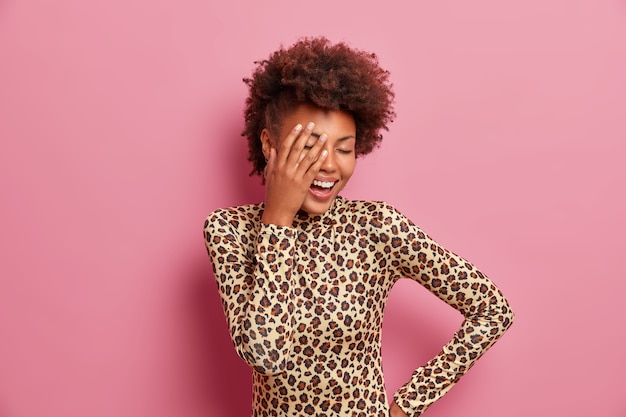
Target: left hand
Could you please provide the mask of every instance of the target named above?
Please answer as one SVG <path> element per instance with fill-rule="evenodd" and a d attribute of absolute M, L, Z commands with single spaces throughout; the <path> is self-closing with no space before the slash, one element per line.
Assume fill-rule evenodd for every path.
<path fill-rule="evenodd" d="M 390 406 L 390 417 L 409 417 L 408 415 L 404 413 L 400 407 L 394 401 Z"/>

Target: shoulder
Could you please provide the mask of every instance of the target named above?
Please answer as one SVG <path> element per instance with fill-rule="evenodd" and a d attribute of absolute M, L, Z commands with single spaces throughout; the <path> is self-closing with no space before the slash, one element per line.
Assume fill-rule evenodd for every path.
<path fill-rule="evenodd" d="M 362 227 L 367 225 L 379 228 L 396 224 L 402 221 L 409 221 L 395 207 L 388 203 L 383 201 L 353 200 L 344 199 L 341 205 L 337 212 L 337 214 L 343 222 L 359 223 Z"/>
<path fill-rule="evenodd" d="M 259 223 L 262 209 L 262 204 L 253 204 L 216 209 L 216 210 L 209 214 L 204 223 L 204 228 L 206 232 L 217 231 L 222 230 L 222 232 L 227 231 L 239 231 L 254 230 Z"/>

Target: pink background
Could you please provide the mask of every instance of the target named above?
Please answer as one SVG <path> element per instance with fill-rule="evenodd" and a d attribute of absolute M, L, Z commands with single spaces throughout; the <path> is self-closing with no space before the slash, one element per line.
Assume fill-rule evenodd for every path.
<path fill-rule="evenodd" d="M 200 232 L 204 217 L 216 207 L 259 201 L 263 195 L 257 178 L 248 178 L 241 112 L 246 90 L 241 78 L 281 43 L 289 44 L 302 35 L 325 35 L 377 53 L 383 66 L 390 70 L 397 94 L 397 119 L 377 152 L 361 160 L 345 195 L 352 198 L 386 200 L 399 208 L 440 242 L 479 265 L 505 291 L 518 317 L 514 326 L 452 392 L 428 411 L 428 416 L 625 416 L 626 309 L 624 160 L 626 149 L 626 3 L 622 0 L 576 0 L 377 2 L 322 0 L 303 3 L 291 1 L 7 0 L 0 2 L 0 220 L 0 417 L 247 416 L 251 397 L 248 371 L 232 349 Z M 383 356 L 388 390 L 393 392 L 417 366 L 435 354 L 460 323 L 460 315 L 411 282 L 403 281 L 393 290 L 385 319 Z"/>

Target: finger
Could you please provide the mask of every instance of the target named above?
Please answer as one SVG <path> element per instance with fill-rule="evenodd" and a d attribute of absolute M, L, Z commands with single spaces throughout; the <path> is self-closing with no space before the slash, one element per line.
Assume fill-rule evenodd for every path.
<path fill-rule="evenodd" d="M 289 155 L 286 162 L 291 167 L 296 167 L 302 159 L 301 155 L 307 152 L 305 148 L 310 140 L 314 138 L 311 137 L 315 125 L 313 122 L 309 122 L 292 145 Z"/>
<path fill-rule="evenodd" d="M 320 135 L 312 132 L 311 133 L 306 142 L 305 143 L 304 149 L 310 149 L 314 146 L 318 139 L 319 139 Z"/>
<path fill-rule="evenodd" d="M 302 153 L 301 159 L 298 166 L 298 172 L 303 176 L 310 168 L 319 158 L 322 152 L 327 139 L 327 134 L 322 134 L 315 142 L 312 148 Z"/>
<path fill-rule="evenodd" d="M 315 178 L 320 170 L 328 155 L 328 151 L 324 148 L 314 163 L 310 165 L 303 177 L 304 177 L 307 182 L 312 183 Z"/>
<path fill-rule="evenodd" d="M 286 163 L 294 143 L 299 136 L 303 128 L 302 124 L 297 124 L 285 138 L 281 141 L 280 146 L 278 153 L 277 163 L 282 165 L 282 164 Z"/>

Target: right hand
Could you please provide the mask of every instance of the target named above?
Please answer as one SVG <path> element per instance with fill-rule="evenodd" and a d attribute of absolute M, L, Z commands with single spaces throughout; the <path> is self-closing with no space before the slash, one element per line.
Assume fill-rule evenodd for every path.
<path fill-rule="evenodd" d="M 279 149 L 271 147 L 265 175 L 265 207 L 261 222 L 268 224 L 274 224 L 282 226 L 292 226 L 293 220 L 302 205 L 311 185 L 327 156 L 327 151 L 323 149 L 327 137 L 324 133 L 318 138 L 311 136 L 314 126 L 312 122 L 305 127 L 298 125 L 280 142 Z"/>

